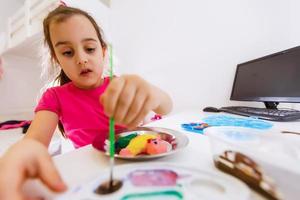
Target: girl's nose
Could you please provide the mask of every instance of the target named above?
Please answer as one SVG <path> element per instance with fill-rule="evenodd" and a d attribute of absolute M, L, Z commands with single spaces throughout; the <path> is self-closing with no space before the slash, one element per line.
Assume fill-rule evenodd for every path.
<path fill-rule="evenodd" d="M 88 62 L 87 59 L 79 59 L 77 63 L 77 64 L 81 66 L 85 66 L 87 63 Z"/>
<path fill-rule="evenodd" d="M 81 66 L 81 67 L 85 66 L 88 62 L 88 60 L 84 52 L 78 51 L 76 58 L 77 56 L 77 65 Z"/>

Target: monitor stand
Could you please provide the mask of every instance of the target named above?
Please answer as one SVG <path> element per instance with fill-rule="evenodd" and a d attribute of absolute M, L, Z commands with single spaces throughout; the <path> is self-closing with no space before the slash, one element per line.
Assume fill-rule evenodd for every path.
<path fill-rule="evenodd" d="M 277 107 L 279 103 L 280 102 L 264 102 L 265 105 L 267 109 L 276 109 L 277 111 Z"/>

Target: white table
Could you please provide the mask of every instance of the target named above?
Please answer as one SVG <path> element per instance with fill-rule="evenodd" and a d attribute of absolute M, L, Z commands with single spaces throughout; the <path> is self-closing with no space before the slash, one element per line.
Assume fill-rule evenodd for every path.
<path fill-rule="evenodd" d="M 12 145 L 22 139 L 24 135 L 22 132 L 22 128 L 13 128 L 15 129 L 1 130 L 0 131 L 0 156 Z M 52 155 L 56 155 L 61 153 L 61 140 L 60 131 L 56 130 L 49 145 L 49 153 Z M 26 120 L 32 120 L 34 116 L 34 112 L 27 112 L 23 113 L 17 113 L 9 115 L 1 115 L 0 118 L 0 122 L 8 121 L 9 120 L 21 120 L 19 121 Z"/>
<path fill-rule="evenodd" d="M 204 113 L 200 111 L 188 111 L 173 115 L 151 123 L 148 126 L 169 128 L 186 133 L 189 139 L 189 145 L 183 150 L 173 155 L 145 162 L 161 162 L 180 163 L 194 168 L 207 169 L 205 170 L 217 171 L 213 164 L 212 156 L 209 142 L 207 136 L 199 134 L 183 131 L 180 125 L 183 123 L 194 122 L 200 121 L 200 119 L 211 114 Z M 75 186 L 83 182 L 94 179 L 93 178 L 98 174 L 109 166 L 109 158 L 96 150 L 90 145 L 85 147 L 84 147 L 62 155 L 55 156 L 54 160 L 63 178 L 69 187 Z M 299 132 L 300 128 L 299 122 L 285 122 L 283 123 L 274 123 L 273 129 L 281 131 L 282 130 L 295 131 Z M 38 185 L 33 186 L 31 185 L 25 188 L 30 191 L 38 189 L 38 190 L 42 190 Z M 129 161 L 120 160 L 116 160 L 116 165 L 125 163 L 129 163 Z M 253 199 L 265 199 L 256 194 L 253 194 Z M 52 194 L 47 192 L 47 196 L 51 198 Z"/>
<path fill-rule="evenodd" d="M 2 156 L 9 147 L 20 140 L 24 137 L 24 134 L 22 132 L 22 128 L 15 128 L 17 129 L 0 130 L 0 156 Z M 60 133 L 56 132 L 55 132 L 54 136 L 53 136 L 48 148 L 49 150 L 50 155 L 57 155 L 61 153 L 62 146 L 61 145 L 61 138 Z"/>

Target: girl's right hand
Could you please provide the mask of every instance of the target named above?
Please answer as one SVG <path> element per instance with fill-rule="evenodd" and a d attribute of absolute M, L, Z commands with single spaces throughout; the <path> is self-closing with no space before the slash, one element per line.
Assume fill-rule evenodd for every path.
<path fill-rule="evenodd" d="M 48 188 L 56 192 L 61 192 L 66 190 L 66 186 L 60 177 L 60 176 L 54 165 L 46 147 L 39 142 L 32 139 L 23 139 L 17 143 L 12 146 L 0 159 L 0 199 L 3 200 L 22 200 L 27 199 L 22 191 L 22 187 L 26 180 L 32 178 L 37 178 L 41 180 Z"/>
<path fill-rule="evenodd" d="M 167 114 L 171 111 L 172 105 L 172 101 L 168 95 L 163 91 L 157 87 L 151 84 L 137 75 L 123 75 L 113 79 L 104 93 L 100 97 L 100 103 L 103 105 L 105 113 L 110 117 L 114 117 L 117 124 L 125 125 L 128 129 L 132 129 L 139 125 L 148 114 L 151 110 L 158 114 L 163 115 Z"/>

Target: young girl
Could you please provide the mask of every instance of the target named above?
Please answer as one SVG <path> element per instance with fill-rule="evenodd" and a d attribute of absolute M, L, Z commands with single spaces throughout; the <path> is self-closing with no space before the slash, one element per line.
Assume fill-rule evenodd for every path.
<path fill-rule="evenodd" d="M 126 127 L 131 129 L 137 126 L 151 110 L 161 115 L 169 113 L 172 108 L 172 101 L 166 93 L 135 75 L 127 75 L 116 77 L 110 82 L 108 78 L 102 78 L 104 59 L 107 54 L 107 46 L 95 21 L 84 11 L 69 7 L 61 6 L 49 13 L 44 22 L 44 30 L 45 40 L 50 50 L 53 66 L 58 66 L 62 69 L 57 79 L 61 86 L 50 88 L 43 95 L 35 110 L 36 114 L 23 140 L 12 146 L 0 160 L 0 199 L 24 199 L 22 191 L 22 185 L 28 178 L 37 177 L 53 191 L 64 191 L 66 187 L 56 170 L 46 149 L 57 126 L 60 122 L 65 134 L 73 143 L 76 148 L 92 143 L 95 137 L 101 135 L 103 144 L 108 135 L 109 117 L 114 117 L 117 124 L 116 128 Z"/>
<path fill-rule="evenodd" d="M 109 117 L 114 117 L 116 124 L 116 129 L 124 127 L 131 129 L 139 125 L 140 123 L 151 110 L 158 114 L 163 115 L 169 113 L 172 107 L 172 102 L 169 96 L 163 91 L 147 82 L 137 75 L 125 75 L 113 78 L 112 82 L 108 78 L 102 78 L 104 59 L 107 55 L 107 45 L 102 38 L 101 31 L 92 17 L 85 12 L 79 9 L 63 6 L 61 6 L 49 13 L 43 23 L 45 40 L 50 50 L 53 66 L 58 66 L 62 69 L 57 79 L 61 86 L 50 88 L 44 93 L 35 110 L 36 114 L 28 131 L 25 137 L 35 139 L 48 146 L 55 129 L 58 123 L 62 126 L 65 134 L 73 143 L 76 148 L 91 144 L 96 136 L 102 136 L 100 141 L 104 146 L 104 142 L 108 135 Z"/>

